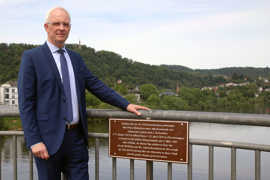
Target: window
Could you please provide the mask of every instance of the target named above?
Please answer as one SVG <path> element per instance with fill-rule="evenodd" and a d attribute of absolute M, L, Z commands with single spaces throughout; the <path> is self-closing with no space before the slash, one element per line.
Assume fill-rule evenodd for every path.
<path fill-rule="evenodd" d="M 9 93 L 9 89 L 7 88 L 5 88 L 5 93 Z"/>
<path fill-rule="evenodd" d="M 15 103 L 14 99 L 13 101 L 12 99 L 12 105 L 16 104 Z"/>
<path fill-rule="evenodd" d="M 4 103 L 5 104 L 9 104 L 9 100 L 5 100 Z"/>
<path fill-rule="evenodd" d="M 12 93 L 15 93 L 15 89 L 12 89 Z"/>
<path fill-rule="evenodd" d="M 9 99 L 9 94 L 5 94 L 4 98 L 7 99 Z"/>

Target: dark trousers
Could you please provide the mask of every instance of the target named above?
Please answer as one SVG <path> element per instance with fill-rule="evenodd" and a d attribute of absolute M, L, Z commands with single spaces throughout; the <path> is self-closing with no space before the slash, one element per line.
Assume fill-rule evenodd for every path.
<path fill-rule="evenodd" d="M 67 180 L 89 180 L 88 167 L 88 151 L 87 146 L 80 131 L 80 128 L 76 128 L 74 129 L 66 130 L 63 143 L 57 153 L 53 155 L 52 154 L 48 160 L 39 159 L 41 158 L 35 158 L 37 168 L 39 180 L 61 180 L 61 172 L 63 172 L 67 178 Z"/>

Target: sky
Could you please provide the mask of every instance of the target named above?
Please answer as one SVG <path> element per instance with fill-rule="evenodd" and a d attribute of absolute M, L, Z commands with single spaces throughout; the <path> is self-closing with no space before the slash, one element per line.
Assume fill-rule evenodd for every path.
<path fill-rule="evenodd" d="M 270 0 L 134 0 L 48 0 L 44 1 L 38 0 L 0 0 L 0 43 L 15 43 L 42 44 L 47 40 L 47 35 L 43 27 L 47 11 L 56 6 L 61 6 L 68 10 L 71 16 L 71 31 L 68 39 L 66 43 L 81 43 L 98 51 L 101 50 L 112 51 L 126 58 L 139 62 L 147 64 L 156 65 L 164 64 L 185 66 L 194 69 L 212 69 L 228 67 L 268 67 L 270 58 Z"/>

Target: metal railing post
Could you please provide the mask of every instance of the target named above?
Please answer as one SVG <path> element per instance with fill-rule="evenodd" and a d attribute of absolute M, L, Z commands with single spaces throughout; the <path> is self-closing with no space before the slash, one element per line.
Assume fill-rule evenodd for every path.
<path fill-rule="evenodd" d="M 99 180 L 99 138 L 95 138 L 95 180 Z"/>
<path fill-rule="evenodd" d="M 166 179 L 171 180 L 172 180 L 172 164 L 170 161 L 168 164 L 168 178 Z"/>
<path fill-rule="evenodd" d="M 114 156 L 112 159 L 112 180 L 117 180 L 117 160 Z"/>
<path fill-rule="evenodd" d="M 29 173 L 29 179 L 32 180 L 33 180 L 33 155 L 30 150 L 28 155 L 29 159 L 29 171 L 30 175 Z"/>
<path fill-rule="evenodd" d="M 231 180 L 236 180 L 236 148 L 231 148 Z"/>
<path fill-rule="evenodd" d="M 209 180 L 213 180 L 214 178 L 214 150 L 213 146 L 209 146 L 209 171 L 208 178 Z"/>
<path fill-rule="evenodd" d="M 14 169 L 13 178 L 15 180 L 17 180 L 17 136 L 15 135 L 13 135 L 13 171 Z"/>
<path fill-rule="evenodd" d="M 153 161 L 148 161 L 147 159 L 146 164 L 146 180 L 153 180 Z"/>
<path fill-rule="evenodd" d="M 189 162 L 187 166 L 187 178 L 188 180 L 192 180 L 192 144 L 189 144 L 188 149 L 189 155 L 188 156 L 188 160 Z"/>
<path fill-rule="evenodd" d="M 134 159 L 130 159 L 130 180 L 134 180 Z"/>
<path fill-rule="evenodd" d="M 66 180 L 66 178 L 64 174 L 62 172 L 61 174 L 61 180 Z"/>
<path fill-rule="evenodd" d="M 0 180 L 3 178 L 1 178 L 2 176 L 2 151 L 0 149 Z"/>
<path fill-rule="evenodd" d="M 261 152 L 258 150 L 256 150 L 255 153 L 255 180 L 260 180 L 261 178 Z"/>

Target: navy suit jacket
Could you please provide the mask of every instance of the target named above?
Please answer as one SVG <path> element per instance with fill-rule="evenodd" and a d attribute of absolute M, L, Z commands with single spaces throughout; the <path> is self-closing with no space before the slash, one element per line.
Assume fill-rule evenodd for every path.
<path fill-rule="evenodd" d="M 24 131 L 24 134 L 27 146 L 29 147 L 39 142 L 44 142 L 50 155 L 56 153 L 62 143 L 65 131 L 65 95 L 60 76 L 51 52 L 45 42 L 45 44 L 30 50 L 26 50 L 23 54 L 19 72 L 18 85 L 19 104 L 20 114 Z M 85 99 L 85 89 L 87 89 L 101 100 L 105 102 L 125 110 L 129 102 L 123 98 L 103 83 L 88 70 L 80 55 L 67 49 L 69 55 L 73 66 L 74 71 L 79 108 L 80 122 L 82 126 L 84 137 L 87 143 L 88 134 Z"/>

